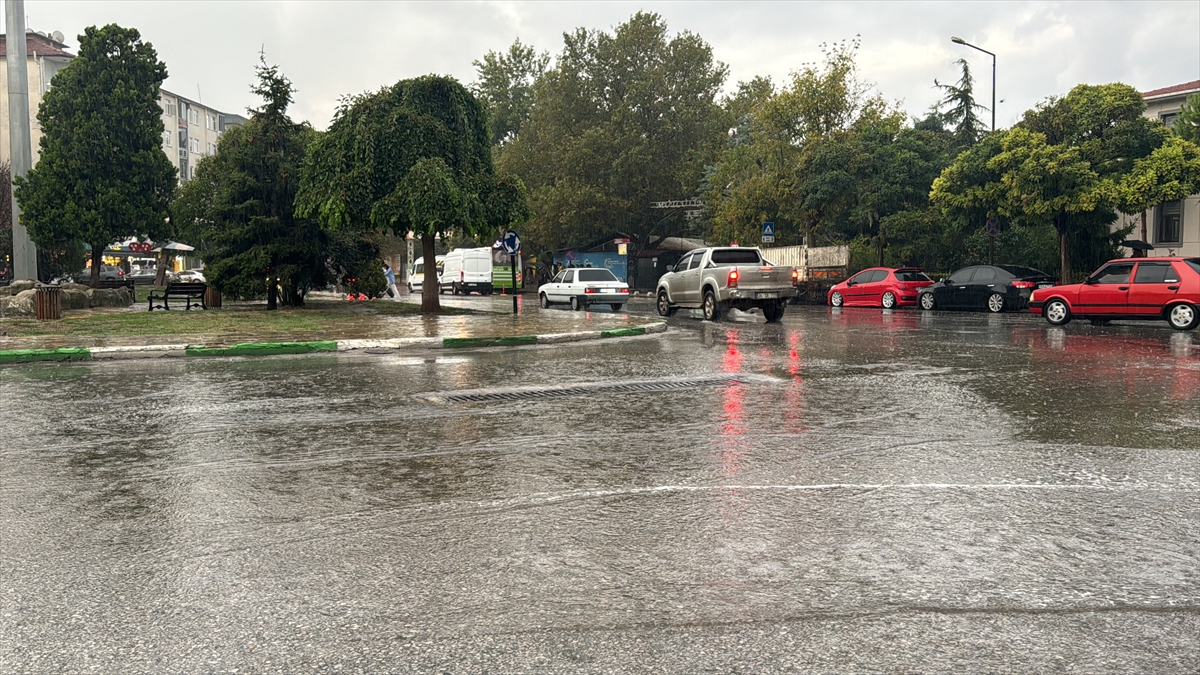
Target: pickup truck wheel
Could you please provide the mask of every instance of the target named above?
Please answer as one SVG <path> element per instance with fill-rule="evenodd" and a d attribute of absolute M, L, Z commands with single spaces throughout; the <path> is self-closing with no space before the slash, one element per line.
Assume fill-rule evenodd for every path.
<path fill-rule="evenodd" d="M 572 296 L 570 299 L 570 305 L 572 310 L 577 311 L 584 309 L 584 304 L 578 296 Z"/>
<path fill-rule="evenodd" d="M 663 317 L 667 317 L 671 316 L 675 313 L 676 308 L 672 307 L 669 301 L 666 291 L 660 291 L 657 297 L 656 307 L 659 315 Z"/>
<path fill-rule="evenodd" d="M 609 305 L 614 312 L 619 311 L 620 311 L 624 304 L 620 303 L 613 303 Z"/>
<path fill-rule="evenodd" d="M 776 323 L 782 320 L 786 305 L 782 304 L 769 304 L 762 307 L 762 311 L 765 318 L 768 323 Z"/>
<path fill-rule="evenodd" d="M 710 290 L 705 290 L 702 307 L 704 319 L 710 321 L 716 321 L 720 318 L 721 312 L 721 308 L 715 297 L 714 293 Z"/>
<path fill-rule="evenodd" d="M 550 307 L 550 303 L 546 294 L 542 292 L 539 297 L 540 302 L 540 306 L 545 309 Z"/>

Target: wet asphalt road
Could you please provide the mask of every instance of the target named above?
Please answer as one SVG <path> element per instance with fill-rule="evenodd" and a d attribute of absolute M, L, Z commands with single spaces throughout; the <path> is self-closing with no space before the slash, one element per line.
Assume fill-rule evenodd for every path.
<path fill-rule="evenodd" d="M 1050 327 L 1032 317 L 793 307 L 779 326 L 751 316 L 713 324 L 678 315 L 665 336 L 507 350 L 45 365 L 0 368 L 0 673 L 581 672 L 1196 673 L 1200 662 L 1200 333 L 1176 334 L 1160 324 Z M 625 381 L 673 382 L 674 389 L 448 404 L 422 401 L 419 393 Z M 455 303 L 506 302 L 472 297 Z"/>

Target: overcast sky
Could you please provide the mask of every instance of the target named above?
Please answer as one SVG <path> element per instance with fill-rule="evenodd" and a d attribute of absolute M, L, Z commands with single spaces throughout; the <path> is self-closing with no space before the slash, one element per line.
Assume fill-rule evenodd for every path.
<path fill-rule="evenodd" d="M 341 95 L 373 90 L 405 78 L 431 73 L 452 75 L 467 84 L 476 78 L 472 62 L 491 50 L 504 50 L 517 38 L 555 56 L 562 48 L 562 33 L 581 26 L 609 31 L 639 9 L 662 14 L 672 33 L 686 30 L 701 34 L 731 71 L 727 90 L 756 75 L 767 75 L 780 84 L 802 63 L 820 60 L 820 44 L 862 36 L 859 61 L 862 74 L 888 99 L 901 101 L 909 114 L 920 115 L 938 98 L 932 80 L 953 81 L 958 76 L 953 61 L 966 56 L 978 76 L 979 99 L 986 104 L 991 92 L 989 56 L 950 42 L 953 34 L 997 54 L 998 125 L 1007 126 L 1045 96 L 1065 94 L 1074 84 L 1124 81 L 1144 91 L 1200 78 L 1200 2 L 684 2 L 456 2 L 194 1 L 154 2 L 25 0 L 28 27 L 44 32 L 61 31 L 72 49 L 86 25 L 113 23 L 138 28 L 169 67 L 167 89 L 227 112 L 241 113 L 258 102 L 248 91 L 260 48 L 298 87 L 292 115 L 325 129 Z"/>

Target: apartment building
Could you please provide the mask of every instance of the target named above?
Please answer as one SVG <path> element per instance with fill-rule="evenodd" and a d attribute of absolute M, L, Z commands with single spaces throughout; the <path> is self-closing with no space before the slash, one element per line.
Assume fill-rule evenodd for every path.
<path fill-rule="evenodd" d="M 46 92 L 50 90 L 52 78 L 73 59 L 74 55 L 67 52 L 63 34 L 56 31 L 50 34 L 29 30 L 26 34 L 27 71 L 32 158 L 34 165 L 38 161 L 40 140 L 42 131 L 37 119 L 37 111 Z M 10 140 L 8 132 L 9 126 L 7 54 L 7 36 L 0 33 L 0 162 L 9 162 L 11 158 Z"/>
<path fill-rule="evenodd" d="M 220 136 L 230 127 L 245 123 L 246 118 L 240 115 L 225 113 L 164 89 L 160 89 L 160 102 L 164 126 L 162 145 L 164 152 L 177 169 L 180 181 L 184 182 L 194 177 L 197 164 L 205 157 L 215 154 Z"/>
<path fill-rule="evenodd" d="M 1184 199 L 1164 203 L 1147 210 L 1147 240 L 1154 248 L 1150 255 L 1200 256 L 1200 195 L 1193 195 Z M 1179 114 L 1183 104 L 1189 96 L 1200 93 L 1200 79 L 1172 86 L 1144 92 L 1143 97 L 1147 105 L 1145 116 L 1159 120 L 1171 127 Z M 1129 236 L 1133 239 L 1141 239 L 1141 214 L 1135 214 L 1118 219 L 1117 227 L 1130 223 L 1135 225 L 1135 231 Z"/>
<path fill-rule="evenodd" d="M 164 130 L 162 140 L 162 147 L 169 160 L 177 168 L 180 182 L 193 178 L 196 166 L 203 157 L 215 154 L 219 137 L 228 127 L 245 123 L 246 118 L 240 115 L 221 112 L 200 102 L 160 89 L 160 103 L 163 113 Z M 49 91 L 52 78 L 74 58 L 63 42 L 64 38 L 61 32 L 45 33 L 28 31 L 26 36 L 27 65 L 31 131 L 32 160 L 35 165 L 39 157 L 39 143 L 42 133 L 37 117 L 37 112 L 45 93 Z M 11 159 L 8 130 L 8 98 L 6 53 L 6 36 L 0 33 L 0 163 Z"/>

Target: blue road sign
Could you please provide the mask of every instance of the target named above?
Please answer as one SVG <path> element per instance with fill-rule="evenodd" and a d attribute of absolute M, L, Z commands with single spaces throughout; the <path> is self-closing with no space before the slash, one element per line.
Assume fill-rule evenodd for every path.
<path fill-rule="evenodd" d="M 774 226 L 773 222 L 764 222 L 762 226 L 762 243 L 774 243 Z"/>
<path fill-rule="evenodd" d="M 985 224 L 985 231 L 988 236 L 994 237 L 998 235 L 1000 231 L 999 220 L 995 217 L 989 217 Z"/>
<path fill-rule="evenodd" d="M 502 240 L 502 245 L 505 251 L 510 255 L 515 255 L 520 251 L 521 245 L 521 240 L 517 232 L 511 228 L 505 231 Z"/>
<path fill-rule="evenodd" d="M 576 258 L 575 251 L 571 250 L 565 254 L 565 259 L 569 262 L 573 262 Z"/>

